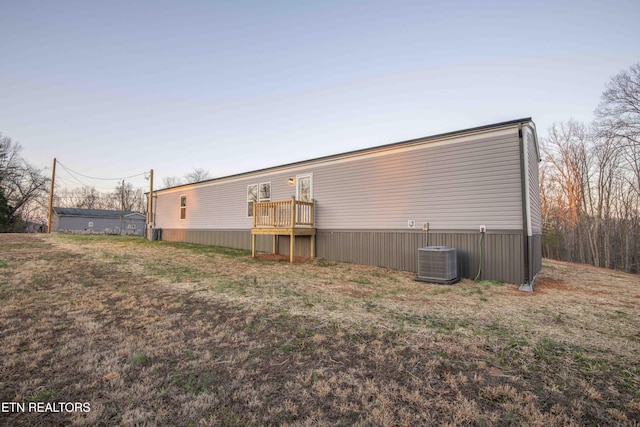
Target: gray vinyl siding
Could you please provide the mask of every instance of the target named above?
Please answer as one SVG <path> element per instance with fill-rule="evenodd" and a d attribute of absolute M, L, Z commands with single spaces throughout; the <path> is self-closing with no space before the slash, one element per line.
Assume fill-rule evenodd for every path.
<path fill-rule="evenodd" d="M 522 230 L 522 207 L 519 163 L 518 128 L 513 128 L 435 144 L 429 143 L 407 149 L 395 149 L 384 152 L 324 162 L 311 162 L 288 169 L 251 174 L 158 192 L 155 208 L 156 228 L 209 229 L 250 229 L 252 222 L 247 216 L 246 185 L 271 182 L 272 201 L 285 200 L 295 195 L 295 185 L 288 185 L 288 178 L 305 173 L 313 173 L 313 197 L 316 201 L 316 228 L 321 229 L 390 229 L 407 230 L 407 220 L 416 220 L 416 228 L 421 228 L 423 222 L 429 222 L 431 229 L 477 230 L 480 224 L 486 225 L 487 229 Z M 180 195 L 187 195 L 186 219 L 179 220 Z"/>
<path fill-rule="evenodd" d="M 423 232 L 402 230 L 319 230 L 316 239 L 316 253 L 319 258 L 336 261 L 378 266 L 417 273 L 417 248 L 427 245 L 441 245 L 456 248 L 459 274 L 465 278 L 475 278 L 480 260 L 480 234 L 473 232 L 458 232 L 454 231 L 428 232 L 428 239 Z M 508 283 L 520 283 L 524 280 L 523 249 L 524 245 L 522 232 L 497 231 L 487 233 L 482 243 L 483 263 L 480 279 L 496 280 Z M 162 240 L 173 241 L 180 241 L 218 246 L 223 246 L 249 250 L 251 246 L 249 230 L 203 230 L 163 229 Z M 296 256 L 309 257 L 309 236 L 296 237 L 295 250 Z M 261 252 L 272 252 L 272 236 L 257 236 L 257 250 Z M 286 255 L 289 253 L 289 236 L 279 237 L 278 253 Z"/>
<path fill-rule="evenodd" d="M 527 128 L 526 135 L 526 141 L 528 165 L 529 200 L 530 218 L 531 222 L 532 234 L 541 234 L 542 230 L 541 217 L 541 207 L 539 181 L 539 158 L 535 140 L 532 132 Z"/>
<path fill-rule="evenodd" d="M 407 220 L 415 220 L 417 228 L 427 221 L 432 229 L 445 229 L 476 230 L 480 224 L 484 224 L 490 229 L 522 229 L 519 153 L 517 129 L 509 135 L 498 137 L 484 137 L 469 141 L 441 145 L 432 147 L 427 145 L 421 150 L 394 152 L 382 156 L 365 158 L 354 162 L 333 164 L 314 170 L 314 197 L 317 201 L 317 228 L 376 229 L 407 229 Z"/>
<path fill-rule="evenodd" d="M 204 185 L 196 185 L 182 188 L 177 191 L 159 192 L 155 205 L 155 217 L 156 227 L 163 228 L 208 229 L 251 229 L 253 219 L 247 216 L 247 185 L 271 182 L 271 200 L 276 201 L 289 199 L 295 195 L 295 186 L 287 183 L 292 174 L 288 172 L 280 172 L 268 174 L 243 177 L 239 179 L 225 180 Z M 180 196 L 187 196 L 185 220 L 180 219 Z"/>
<path fill-rule="evenodd" d="M 527 237 L 529 273 L 528 278 L 531 282 L 542 268 L 542 231 L 541 208 L 539 176 L 539 152 L 533 129 L 529 127 L 525 127 L 525 143 L 527 166 L 528 198 L 529 210 L 529 219 L 531 226 L 531 236 Z"/>

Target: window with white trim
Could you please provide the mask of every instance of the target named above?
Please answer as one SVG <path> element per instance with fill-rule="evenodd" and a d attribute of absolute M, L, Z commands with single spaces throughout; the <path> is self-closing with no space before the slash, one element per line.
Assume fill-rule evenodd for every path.
<path fill-rule="evenodd" d="M 296 176 L 296 200 L 302 201 L 309 202 L 313 200 L 313 195 L 312 174 L 308 174 L 306 175 L 300 175 Z"/>
<path fill-rule="evenodd" d="M 247 186 L 247 216 L 252 218 L 253 214 L 253 202 L 267 202 L 271 200 L 271 182 L 266 182 L 268 183 L 252 184 Z"/>
<path fill-rule="evenodd" d="M 271 184 L 272 183 L 269 182 L 265 183 L 260 183 L 259 190 L 259 200 L 260 202 L 264 202 L 271 201 Z"/>
<path fill-rule="evenodd" d="M 186 195 L 182 195 L 181 197 L 180 195 L 180 219 L 186 219 L 186 213 L 187 199 Z"/>
<path fill-rule="evenodd" d="M 253 203 L 258 201 L 258 184 L 252 184 L 247 186 L 247 216 L 249 217 L 253 217 Z"/>

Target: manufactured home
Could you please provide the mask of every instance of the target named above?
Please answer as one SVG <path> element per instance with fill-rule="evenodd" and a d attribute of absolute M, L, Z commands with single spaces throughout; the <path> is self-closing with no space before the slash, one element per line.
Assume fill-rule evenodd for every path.
<path fill-rule="evenodd" d="M 144 235 L 145 230 L 146 218 L 144 214 L 138 212 L 97 209 L 69 208 L 53 207 L 52 216 L 52 231 L 63 233 L 89 233 L 125 235 Z"/>
<path fill-rule="evenodd" d="M 232 247 L 346 262 L 373 265 L 414 272 L 418 270 L 418 248 L 435 245 L 456 248 L 457 267 L 460 277 L 485 279 L 520 284 L 530 289 L 541 266 L 541 228 L 538 167 L 540 157 L 535 125 L 530 118 L 516 120 L 426 137 L 308 160 L 160 190 L 154 192 L 154 228 L 162 228 L 162 239 Z"/>

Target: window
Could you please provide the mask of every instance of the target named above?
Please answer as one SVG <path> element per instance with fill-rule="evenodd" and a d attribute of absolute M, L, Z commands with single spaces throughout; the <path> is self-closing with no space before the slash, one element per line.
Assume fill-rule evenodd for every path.
<path fill-rule="evenodd" d="M 253 214 L 253 202 L 266 202 L 271 200 L 271 184 L 269 181 L 268 183 L 252 184 L 247 186 L 247 216 L 252 218 Z"/>
<path fill-rule="evenodd" d="M 180 196 L 180 219 L 186 219 L 186 196 L 182 195 L 184 196 Z"/>
<path fill-rule="evenodd" d="M 270 201 L 271 199 L 271 184 L 270 182 L 268 183 L 261 183 L 260 186 L 259 201 L 262 202 Z"/>
<path fill-rule="evenodd" d="M 258 201 L 258 186 L 257 184 L 247 185 L 247 216 L 249 217 L 253 217 L 253 203 Z"/>
<path fill-rule="evenodd" d="M 298 175 L 296 178 L 296 199 L 300 201 L 310 202 L 313 198 L 312 183 L 312 174 L 306 175 Z"/>

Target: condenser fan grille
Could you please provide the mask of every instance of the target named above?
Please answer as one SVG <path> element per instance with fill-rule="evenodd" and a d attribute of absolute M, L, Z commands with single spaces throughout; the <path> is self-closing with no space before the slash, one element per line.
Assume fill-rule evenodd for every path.
<path fill-rule="evenodd" d="M 458 281 L 456 249 L 443 246 L 429 246 L 418 249 L 418 275 L 417 280 L 421 281 L 446 284 L 454 283 Z"/>

